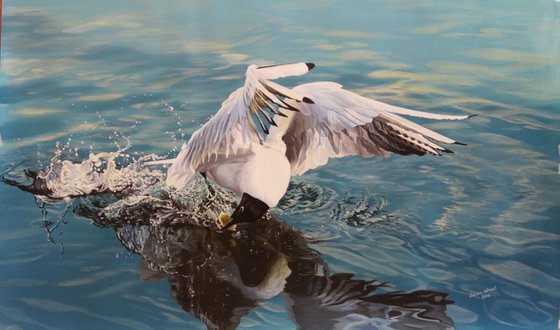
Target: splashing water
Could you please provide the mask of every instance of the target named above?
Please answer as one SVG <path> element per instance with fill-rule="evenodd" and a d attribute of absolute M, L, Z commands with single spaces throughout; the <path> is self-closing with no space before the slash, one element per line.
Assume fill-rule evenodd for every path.
<path fill-rule="evenodd" d="M 147 160 L 152 160 L 158 156 L 152 155 L 144 156 L 123 167 L 118 166 L 118 158 L 123 158 L 123 149 L 115 152 L 90 153 L 89 158 L 79 163 L 74 163 L 68 160 L 59 160 L 60 152 L 55 155 L 46 169 L 38 173 L 36 179 L 43 186 L 48 197 L 58 199 L 68 197 L 82 196 L 107 191 L 115 193 L 135 194 L 161 181 L 165 177 L 164 173 L 156 169 L 145 168 L 141 165 Z"/>
<path fill-rule="evenodd" d="M 50 243 L 55 244 L 55 240 L 54 235 L 56 229 L 62 224 L 66 224 L 68 222 L 65 219 L 66 214 L 71 210 L 72 202 L 70 199 L 65 199 L 61 201 L 57 202 L 50 201 L 46 201 L 40 197 L 36 196 L 35 201 L 37 205 L 41 211 L 42 217 L 41 221 L 41 225 L 45 230 L 47 234 L 47 239 Z M 64 247 L 61 241 L 61 252 L 63 252 Z"/>
<path fill-rule="evenodd" d="M 126 148 L 114 152 L 90 153 L 87 159 L 77 162 L 61 159 L 62 152 L 59 148 L 45 169 L 36 171 L 22 164 L 13 167 L 4 172 L 0 177 L 2 181 L 32 193 L 36 196 L 38 205 L 43 208 L 47 205 L 66 203 L 69 210 L 72 206 L 74 212 L 94 220 L 97 224 L 105 226 L 115 226 L 123 224 L 135 224 L 164 225 L 185 222 L 217 228 L 217 220 L 219 212 L 231 212 L 236 202 L 235 195 L 197 175 L 186 188 L 178 190 L 165 185 L 165 171 L 154 167 L 144 166 L 145 162 L 161 158 L 151 154 L 136 159 L 125 153 Z M 60 224 L 63 217 L 53 222 L 53 227 L 49 234 Z"/>
<path fill-rule="evenodd" d="M 45 226 L 51 242 L 52 231 L 64 222 L 64 215 L 69 210 L 93 220 L 96 224 L 104 226 L 116 226 L 124 224 L 161 225 L 171 225 L 179 223 L 188 223 L 218 229 L 217 218 L 221 212 L 231 213 L 237 202 L 236 197 L 230 192 L 200 176 L 195 176 L 188 186 L 179 190 L 164 185 L 166 173 L 162 167 L 147 166 L 146 162 L 158 160 L 163 157 L 153 154 L 136 157 L 127 152 L 132 146 L 130 139 L 115 132 L 113 142 L 118 151 L 109 152 L 94 152 L 91 145 L 89 155 L 79 162 L 63 158 L 67 155 L 70 159 L 79 157 L 77 148 L 72 148 L 71 138 L 64 144 L 57 142 L 55 152 L 47 166 L 38 161 L 39 170 L 34 170 L 22 164 L 6 170 L 0 177 L 2 181 L 34 194 L 40 207 L 46 210 L 47 206 L 66 203 L 65 210 L 59 218 L 51 221 L 53 226 Z M 286 194 L 279 204 L 277 210 L 282 213 L 298 214 L 323 210 L 329 218 L 351 225 L 360 225 L 371 224 L 367 219 L 379 219 L 378 214 L 385 204 L 383 200 L 373 206 L 370 199 L 363 196 L 356 203 L 354 197 L 348 195 L 338 202 L 338 193 L 331 189 L 304 182 L 291 183 Z M 177 124 L 181 127 L 181 120 L 177 117 Z M 172 113 L 174 107 L 166 104 Z M 124 140 L 125 144 L 118 143 L 117 140 Z M 104 119 L 98 116 L 103 124 Z M 177 136 L 172 137 L 177 142 Z"/>

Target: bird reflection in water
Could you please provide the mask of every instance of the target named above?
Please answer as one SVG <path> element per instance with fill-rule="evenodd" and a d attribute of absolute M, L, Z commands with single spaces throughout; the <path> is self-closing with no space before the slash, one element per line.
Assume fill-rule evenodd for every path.
<path fill-rule="evenodd" d="M 239 225 L 237 231 L 218 230 L 217 225 L 202 221 L 195 215 L 206 214 L 213 217 L 212 208 L 223 208 L 225 204 L 235 205 L 235 201 L 218 189 L 200 181 L 194 184 L 196 194 L 202 195 L 202 202 L 187 205 L 195 206 L 190 212 L 178 211 L 185 205 L 178 205 L 168 192 L 152 190 L 151 195 L 121 197 L 111 193 L 102 193 L 74 198 L 72 210 L 77 214 L 91 219 L 98 225 L 115 229 L 119 241 L 130 251 L 141 256 L 141 276 L 146 280 L 168 279 L 172 295 L 183 309 L 202 321 L 210 329 L 235 329 L 244 317 L 263 302 L 282 294 L 289 315 L 300 329 L 449 329 L 454 327 L 453 321 L 446 313 L 446 307 L 454 302 L 447 299 L 447 293 L 427 290 L 408 292 L 387 292 L 388 285 L 372 280 L 360 280 L 347 273 L 331 274 L 326 263 L 317 251 L 311 248 L 303 235 L 274 215 Z M 34 173 L 28 171 L 26 180 L 16 180 L 3 176 L 3 181 L 35 195 L 48 195 L 36 177 L 28 177 Z M 201 194 L 200 187 L 210 187 Z"/>
<path fill-rule="evenodd" d="M 127 249 L 142 256 L 141 274 L 145 280 L 168 278 L 172 294 L 183 309 L 204 322 L 209 329 L 235 329 L 243 317 L 248 314 L 262 302 L 280 294 L 285 298 L 288 313 L 300 329 L 406 329 L 415 328 L 448 329 L 453 328 L 453 321 L 446 313 L 446 306 L 453 302 L 446 299 L 447 293 L 425 290 L 407 292 L 374 293 L 386 284 L 377 281 L 353 279 L 353 274 L 331 274 L 326 263 L 318 252 L 309 247 L 306 239 L 295 229 L 276 217 L 272 216 L 239 227 L 237 232 L 226 231 L 222 232 L 202 226 L 184 224 L 164 227 L 127 225 L 116 228 L 117 237 Z"/>

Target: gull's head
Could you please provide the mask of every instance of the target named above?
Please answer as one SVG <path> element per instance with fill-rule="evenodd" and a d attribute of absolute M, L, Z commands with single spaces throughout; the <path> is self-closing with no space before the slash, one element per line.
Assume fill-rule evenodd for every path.
<path fill-rule="evenodd" d="M 238 206 L 234 211 L 230 218 L 232 219 L 225 225 L 224 229 L 240 223 L 247 222 L 253 222 L 261 218 L 268 211 L 270 207 L 264 202 L 246 193 L 244 193 L 240 202 Z"/>

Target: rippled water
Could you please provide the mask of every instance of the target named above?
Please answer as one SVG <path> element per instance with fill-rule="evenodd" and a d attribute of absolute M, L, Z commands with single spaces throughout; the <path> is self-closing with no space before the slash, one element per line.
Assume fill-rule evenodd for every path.
<path fill-rule="evenodd" d="M 145 1 L 24 1 L 4 3 L 0 84 L 0 170 L 4 184 L 0 184 L 0 328 L 130 328 L 141 329 L 222 327 L 260 328 L 404 328 L 408 326 L 471 329 L 518 328 L 557 328 L 560 293 L 560 168 L 560 3 L 551 0 L 444 3 L 440 1 L 283 2 L 272 4 L 249 2 L 170 1 L 163 4 Z M 334 80 L 365 96 L 414 109 L 453 114 L 479 114 L 466 122 L 420 122 L 469 145 L 452 148 L 457 153 L 443 157 L 346 158 L 331 161 L 329 165 L 294 179 L 272 219 L 236 233 L 215 231 L 215 213 L 230 210 L 235 202 L 231 194 L 198 178 L 187 191 L 175 192 L 163 187 L 164 168 L 142 168 L 142 160 L 174 156 L 180 146 L 218 107 L 228 94 L 241 85 L 247 63 L 281 63 L 305 60 L 318 64 L 310 74 L 283 83 Z"/>

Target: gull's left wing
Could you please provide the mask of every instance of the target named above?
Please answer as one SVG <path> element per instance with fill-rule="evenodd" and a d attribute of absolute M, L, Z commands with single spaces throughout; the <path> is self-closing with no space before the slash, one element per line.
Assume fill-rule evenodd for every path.
<path fill-rule="evenodd" d="M 279 78 L 304 74 L 315 66 L 311 63 L 296 63 L 292 64 L 258 67 L 254 65 L 249 66 L 246 72 L 244 85 L 229 96 L 222 104 L 218 112 L 206 123 L 192 135 L 188 143 L 184 144 L 181 151 L 169 169 L 166 183 L 179 188 L 188 183 L 195 172 L 203 172 L 211 165 L 233 155 L 240 155 L 250 152 L 251 144 L 263 141 L 261 131 L 268 134 L 270 126 L 277 126 L 274 116 L 287 116 L 283 111 L 289 110 L 296 111 L 299 104 L 313 104 L 312 100 L 300 93 L 271 81 Z"/>

